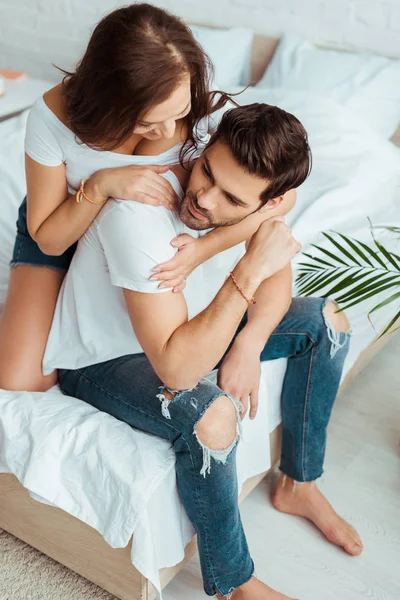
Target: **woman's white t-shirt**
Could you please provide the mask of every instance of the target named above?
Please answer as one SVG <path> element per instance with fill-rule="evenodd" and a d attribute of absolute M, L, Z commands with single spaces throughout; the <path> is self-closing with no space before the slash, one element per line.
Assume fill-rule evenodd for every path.
<path fill-rule="evenodd" d="M 145 156 L 129 155 L 92 148 L 78 140 L 74 133 L 63 123 L 57 117 L 46 104 L 42 96 L 33 105 L 28 117 L 25 141 L 25 152 L 35 161 L 45 166 L 54 167 L 64 163 L 66 167 L 66 176 L 69 194 L 72 194 L 78 190 L 83 177 L 87 179 L 97 171 L 106 168 L 112 168 L 130 165 L 174 165 L 179 164 L 179 156 L 183 143 L 179 144 L 157 156 Z M 228 103 L 225 107 L 201 119 L 195 128 L 195 133 L 199 141 L 199 147 L 193 155 L 194 159 L 199 156 L 217 127 L 223 115 L 232 105 Z"/>

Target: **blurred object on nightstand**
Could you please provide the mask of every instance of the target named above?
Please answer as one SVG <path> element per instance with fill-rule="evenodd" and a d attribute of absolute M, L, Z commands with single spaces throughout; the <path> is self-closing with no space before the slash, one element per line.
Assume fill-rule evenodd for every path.
<path fill-rule="evenodd" d="M 23 72 L 0 70 L 0 121 L 10 117 L 32 106 L 36 99 L 55 85 L 54 82 L 31 78 Z M 5 78 L 3 74 L 8 74 Z"/>
<path fill-rule="evenodd" d="M 27 75 L 27 73 L 23 71 L 12 70 L 4 69 L 0 69 L 0 76 L 6 79 L 17 81 L 24 79 Z"/>

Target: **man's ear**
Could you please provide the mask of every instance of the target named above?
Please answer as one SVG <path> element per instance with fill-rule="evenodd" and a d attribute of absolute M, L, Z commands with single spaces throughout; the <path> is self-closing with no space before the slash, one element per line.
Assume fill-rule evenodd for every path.
<path fill-rule="evenodd" d="M 268 202 L 261 207 L 258 212 L 264 214 L 272 210 L 276 210 L 280 205 L 285 197 L 282 195 L 278 196 L 278 197 L 268 200 Z"/>

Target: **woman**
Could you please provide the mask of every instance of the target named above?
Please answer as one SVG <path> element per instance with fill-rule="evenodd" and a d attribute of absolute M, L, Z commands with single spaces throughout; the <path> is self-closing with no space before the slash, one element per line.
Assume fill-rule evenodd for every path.
<path fill-rule="evenodd" d="M 75 72 L 65 74 L 64 80 L 36 102 L 29 116 L 25 141 L 26 159 L 27 198 L 20 207 L 8 294 L 0 322 L 0 389 L 45 391 L 56 383 L 56 373 L 43 377 L 41 364 L 59 290 L 78 241 L 110 197 L 173 207 L 175 200 L 171 185 L 160 175 L 172 165 L 181 163 L 197 156 L 215 128 L 228 99 L 224 94 L 216 104 L 209 90 L 209 66 L 207 58 L 187 27 L 177 18 L 149 4 L 135 4 L 115 11 L 100 22 L 94 30 L 86 51 Z M 177 292 L 184 288 L 184 278 L 199 264 L 214 254 L 247 238 L 259 226 L 255 219 L 221 232 L 216 231 L 200 240 L 184 245 L 164 278 Z"/>

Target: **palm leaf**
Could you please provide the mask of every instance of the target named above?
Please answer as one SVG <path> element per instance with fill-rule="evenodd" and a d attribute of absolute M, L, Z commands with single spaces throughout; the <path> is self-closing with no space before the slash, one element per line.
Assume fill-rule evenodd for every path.
<path fill-rule="evenodd" d="M 323 272 L 322 275 L 320 271 L 309 271 L 311 272 L 301 274 L 304 276 L 300 282 L 300 275 L 297 280 L 297 285 L 300 287 L 304 288 L 307 283 L 307 286 L 310 282 L 320 277 L 321 275 L 321 277 L 325 276 Z"/>
<path fill-rule="evenodd" d="M 349 245 L 351 249 L 357 253 L 360 257 L 363 260 L 372 267 L 373 265 L 371 261 L 369 259 L 360 249 L 357 245 L 357 240 L 353 240 L 342 234 L 338 233 L 337 235 L 338 235 Z"/>
<path fill-rule="evenodd" d="M 296 282 L 297 286 L 298 287 L 305 286 L 305 284 L 310 282 L 315 275 L 315 273 L 311 272 L 313 273 L 304 273 L 303 275 L 299 275 Z"/>
<path fill-rule="evenodd" d="M 307 285 L 303 289 L 302 295 L 308 295 L 313 294 L 321 290 L 331 283 L 337 279 L 337 273 L 332 271 L 328 274 L 324 273 L 321 277 L 319 277 L 317 281 L 313 281 Z"/>
<path fill-rule="evenodd" d="M 391 251 L 391 256 L 395 258 L 396 258 L 399 263 L 400 266 L 400 256 L 392 252 Z"/>
<path fill-rule="evenodd" d="M 330 283 L 330 281 L 333 281 L 337 276 L 335 271 L 332 278 L 330 278 L 332 271 L 328 273 L 324 271 L 315 278 L 310 281 L 312 282 L 308 282 L 299 289 L 299 293 L 302 295 L 309 295 L 312 293 L 314 293 L 320 289 L 324 288 L 327 283 L 326 282 Z"/>
<path fill-rule="evenodd" d="M 357 243 L 368 253 L 377 261 L 380 266 L 386 269 L 386 265 L 381 259 L 378 254 L 373 250 L 366 244 L 359 240 L 357 240 Z"/>
<path fill-rule="evenodd" d="M 299 264 L 299 274 L 296 281 L 300 295 L 313 295 L 326 288 L 325 296 L 332 297 L 341 304 L 339 311 L 346 310 L 390 289 L 395 291 L 374 306 L 368 314 L 369 320 L 371 314 L 400 299 L 400 256 L 388 250 L 382 243 L 375 239 L 370 222 L 374 248 L 361 241 L 333 231 L 328 233 L 323 232 L 324 236 L 335 249 L 336 254 L 326 248 L 311 243 L 311 247 L 318 251 L 318 255 L 302 253 L 308 260 Z M 386 334 L 400 319 L 400 310 L 384 330 L 380 337 Z M 380 226 L 374 229 L 385 229 L 393 233 L 400 233 L 400 227 Z"/>
<path fill-rule="evenodd" d="M 336 256 L 329 251 L 322 247 L 320 247 L 314 244 L 311 244 L 311 246 L 315 248 L 321 252 L 325 254 L 334 260 L 334 261 L 339 262 L 345 266 L 347 267 L 348 265 L 345 261 L 340 258 L 341 257 Z"/>
<path fill-rule="evenodd" d="M 305 278 L 307 278 L 305 279 L 312 277 L 315 273 L 319 272 L 315 270 L 311 270 L 309 271 L 300 272 L 300 273 L 297 277 L 297 281 L 299 281 Z"/>
<path fill-rule="evenodd" d="M 332 237 L 326 233 L 324 232 L 323 231 L 323 235 L 337 248 L 351 261 L 355 263 L 359 266 L 361 266 L 361 265 L 356 258 Z"/>
<path fill-rule="evenodd" d="M 384 225 L 379 225 L 381 226 L 372 226 L 372 229 L 382 229 L 398 234 L 400 234 L 400 227 Z"/>
<path fill-rule="evenodd" d="M 377 288 L 364 295 L 355 298 L 348 304 L 342 307 L 342 310 L 347 310 L 347 309 L 352 307 L 384 291 L 393 287 L 393 283 L 390 283 L 386 285 L 381 287 L 377 287 Z"/>
<path fill-rule="evenodd" d="M 379 339 L 382 337 L 391 330 L 392 330 L 392 334 L 393 333 L 398 330 L 400 329 L 400 326 L 396 328 L 393 331 L 392 328 L 400 319 L 400 310 L 386 327 L 383 331 L 379 336 L 378 339 Z"/>
<path fill-rule="evenodd" d="M 310 259 L 318 262 L 327 266 L 333 267 L 335 266 L 320 257 L 317 257 L 309 254 L 305 252 L 302 252 L 303 256 L 305 256 Z"/>
<path fill-rule="evenodd" d="M 386 284 L 396 281 L 396 286 L 400 281 L 399 276 L 390 276 L 385 279 L 378 275 L 374 280 L 370 279 L 368 282 L 364 282 L 352 290 L 348 290 L 345 294 L 337 298 L 337 302 L 347 302 L 351 300 L 361 294 L 367 293 L 371 290 Z M 388 274 L 384 274 L 385 277 Z"/>
<path fill-rule="evenodd" d="M 399 269 L 399 265 L 398 265 L 393 257 L 391 252 L 387 251 L 383 245 L 377 240 L 376 239 L 374 235 L 374 227 L 371 222 L 370 219 L 368 219 L 370 223 L 370 228 L 372 237 L 374 242 L 376 246 L 387 260 L 397 269 Z M 384 228 L 387 229 L 387 227 Z"/>
<path fill-rule="evenodd" d="M 319 265 L 314 265 L 311 263 L 299 263 L 298 265 L 301 269 L 302 270 L 308 271 L 313 270 L 315 271 L 319 270 L 323 270 L 321 269 L 325 268 Z"/>
<path fill-rule="evenodd" d="M 399 291 L 394 294 L 388 298 L 387 298 L 370 310 L 368 314 L 370 315 L 381 308 L 394 301 L 400 298 L 400 291 Z"/>
<path fill-rule="evenodd" d="M 386 250 L 384 246 L 379 242 L 376 240 L 374 240 L 375 244 L 388 261 L 400 272 L 400 268 L 390 252 Z"/>
<path fill-rule="evenodd" d="M 349 287 L 353 285 L 362 279 L 367 277 L 371 275 L 371 271 L 364 271 L 360 272 L 353 273 L 349 275 L 339 282 L 333 287 L 328 291 L 326 292 L 326 296 L 331 296 L 340 292 Z M 382 274 L 375 277 L 375 282 L 378 277 L 384 277 L 385 273 Z M 367 284 L 369 282 L 364 281 L 363 284 L 360 284 L 360 287 Z M 354 291 L 358 288 L 352 288 L 351 291 Z"/>

